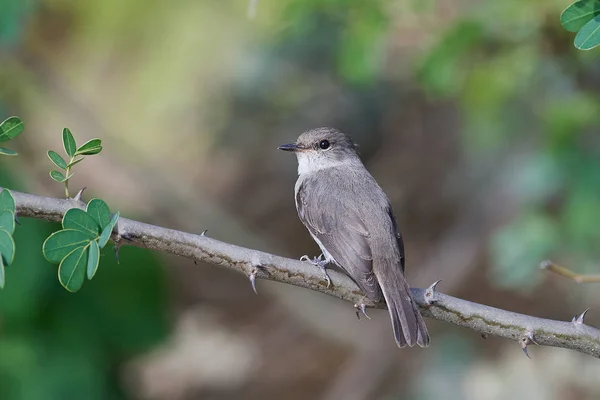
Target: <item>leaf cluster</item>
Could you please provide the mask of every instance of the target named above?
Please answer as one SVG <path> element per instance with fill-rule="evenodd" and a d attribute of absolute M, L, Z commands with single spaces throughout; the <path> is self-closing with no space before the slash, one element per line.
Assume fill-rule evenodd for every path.
<path fill-rule="evenodd" d="M 580 0 L 573 3 L 566 8 L 561 15 L 561 25 L 568 31 L 577 33 L 574 40 L 575 47 L 581 50 L 590 50 L 600 44 L 600 1 L 596 0 Z"/>
<path fill-rule="evenodd" d="M 15 249 L 15 243 L 12 236 L 15 229 L 15 202 L 13 196 L 7 189 L 3 189 L 0 193 L 0 289 L 4 287 L 5 281 L 5 266 L 9 265 L 14 261 Z"/>
<path fill-rule="evenodd" d="M 85 155 L 94 155 L 100 153 L 102 150 L 102 144 L 100 139 L 96 138 L 90 140 L 78 147 L 77 146 L 74 137 L 68 128 L 64 128 L 62 136 L 63 146 L 66 154 L 69 158 L 69 161 L 67 161 L 55 151 L 51 150 L 47 153 L 49 158 L 55 166 L 64 171 L 50 170 L 50 177 L 57 182 L 64 182 L 66 196 L 69 197 L 68 182 L 73 175 L 71 172 L 71 168 L 83 160 Z"/>
<path fill-rule="evenodd" d="M 62 222 L 63 229 L 54 233 L 47 238 L 43 245 L 43 253 L 45 258 L 52 263 L 59 264 L 58 277 L 61 284 L 70 292 L 76 292 L 81 288 L 86 278 L 90 281 L 94 276 L 98 268 L 100 253 L 100 249 L 104 248 L 108 241 L 119 217 L 118 211 L 111 215 L 108 205 L 101 199 L 91 199 L 87 205 L 86 210 L 75 208 L 69 209 L 64 215 Z"/>
<path fill-rule="evenodd" d="M 20 118 L 15 116 L 13 116 L 6 119 L 0 123 L 0 142 L 2 142 L 10 140 L 21 134 L 24 128 L 24 124 Z M 14 156 L 18 154 L 16 151 L 4 147 L 0 147 L 0 154 L 5 155 Z"/>

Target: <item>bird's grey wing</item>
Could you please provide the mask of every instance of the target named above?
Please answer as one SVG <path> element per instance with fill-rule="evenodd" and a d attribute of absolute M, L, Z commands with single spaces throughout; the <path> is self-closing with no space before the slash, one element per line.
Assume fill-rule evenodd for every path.
<path fill-rule="evenodd" d="M 388 205 L 387 211 L 392 223 L 393 232 L 397 239 L 398 247 L 401 260 L 401 265 L 403 274 L 405 270 L 405 257 L 403 240 L 401 234 L 398 229 L 396 220 L 394 215 L 392 211 L 391 205 Z"/>
<path fill-rule="evenodd" d="M 361 289 L 374 301 L 380 301 L 382 297 L 381 289 L 373 272 L 373 264 L 368 231 L 364 223 L 354 208 L 348 202 L 348 197 L 340 194 L 332 195 L 330 190 L 320 190 L 313 187 L 307 191 L 305 187 L 311 183 L 306 181 L 297 188 L 296 199 L 296 205 L 300 219 L 314 237 L 318 239 L 334 259 L 335 263 L 346 272 Z"/>

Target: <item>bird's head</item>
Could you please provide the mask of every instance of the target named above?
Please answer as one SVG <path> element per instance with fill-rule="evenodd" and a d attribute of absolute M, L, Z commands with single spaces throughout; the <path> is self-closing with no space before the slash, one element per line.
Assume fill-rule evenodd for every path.
<path fill-rule="evenodd" d="M 279 150 L 290 151 L 296 154 L 298 161 L 298 174 L 309 173 L 326 168 L 338 166 L 345 163 L 355 162 L 359 159 L 356 150 L 356 146 L 350 136 L 336 129 L 323 127 L 310 130 L 305 132 L 300 135 L 295 143 L 286 144 L 279 146 Z"/>

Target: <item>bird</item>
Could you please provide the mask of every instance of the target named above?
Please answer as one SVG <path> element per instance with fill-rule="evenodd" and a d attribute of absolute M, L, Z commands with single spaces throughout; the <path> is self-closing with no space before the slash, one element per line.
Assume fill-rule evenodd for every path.
<path fill-rule="evenodd" d="M 356 145 L 349 135 L 333 128 L 324 127 L 309 130 L 301 134 L 294 143 L 281 145 L 277 149 L 295 153 L 298 163 L 298 176 L 295 186 L 295 203 L 299 218 L 323 253 L 310 261 L 323 270 L 329 285 L 330 281 L 325 265 L 335 265 L 351 278 L 370 300 L 378 302 L 385 298 L 397 347 L 414 346 L 428 347 L 430 340 L 428 330 L 413 298 L 404 274 L 405 266 L 404 244 L 389 199 L 373 177 L 364 166 L 356 149 Z M 360 305 L 364 314 L 364 304 Z"/>

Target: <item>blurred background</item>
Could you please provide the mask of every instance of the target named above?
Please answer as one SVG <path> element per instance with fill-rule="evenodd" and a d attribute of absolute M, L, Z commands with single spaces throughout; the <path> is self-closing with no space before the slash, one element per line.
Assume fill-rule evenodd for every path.
<path fill-rule="evenodd" d="M 439 290 L 461 298 L 540 317 L 568 320 L 590 306 L 587 323 L 600 326 L 600 291 L 539 270 L 539 263 L 547 257 L 580 273 L 598 273 L 600 256 L 598 214 L 600 207 L 600 51 L 578 52 L 572 45 L 573 35 L 560 26 L 559 15 L 570 1 L 546 0 L 461 1 L 263 0 L 208 1 L 106 0 L 0 0 L 0 119 L 16 114 L 25 121 L 25 133 L 10 144 L 21 156 L 0 158 L 0 186 L 49 196 L 64 197 L 63 187 L 50 179 L 47 149 L 62 150 L 61 130 L 68 126 L 80 143 L 97 136 L 103 140 L 104 152 L 76 166 L 71 188 L 88 187 L 85 198 L 98 197 L 129 218 L 195 233 L 208 229 L 212 238 L 293 258 L 319 252 L 297 217 L 292 194 L 297 165 L 294 157 L 275 149 L 311 127 L 334 126 L 352 135 L 367 166 L 390 197 L 406 242 L 408 281 L 421 288 L 443 278 Z M 370 310 L 371 320 L 357 321 L 352 304 L 288 285 L 257 281 L 257 297 L 245 276 L 224 269 L 130 247 L 121 248 L 119 265 L 107 246 L 97 276 L 75 295 L 59 286 L 55 267 L 42 258 L 41 243 L 58 225 L 25 219 L 15 233 L 17 254 L 0 297 L 0 396 L 1 400 L 74 399 L 506 399 L 599 399 L 600 364 L 593 358 L 563 349 L 533 347 L 527 360 L 518 344 L 427 319 L 433 341 L 430 349 L 396 349 L 386 311 Z"/>

